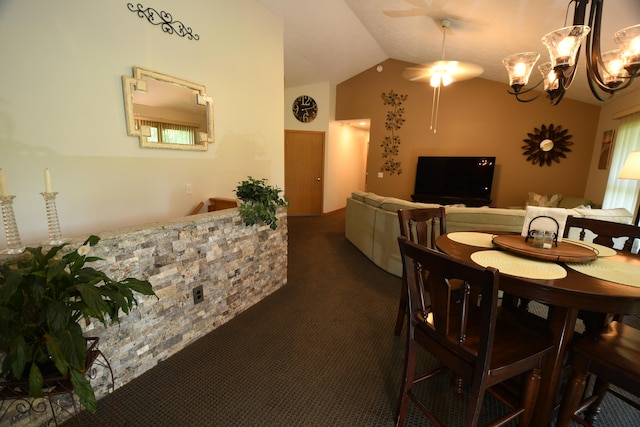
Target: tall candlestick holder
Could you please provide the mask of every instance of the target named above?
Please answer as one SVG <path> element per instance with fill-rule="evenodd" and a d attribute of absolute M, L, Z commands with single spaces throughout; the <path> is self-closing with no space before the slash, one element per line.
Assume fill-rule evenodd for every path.
<path fill-rule="evenodd" d="M 45 201 L 48 227 L 49 240 L 45 243 L 53 246 L 61 244 L 69 240 L 62 238 L 62 234 L 60 228 L 56 205 L 55 201 L 57 192 L 43 192 L 45 193 L 40 193 L 43 197 Z"/>
<path fill-rule="evenodd" d="M 25 249 L 21 242 L 19 233 L 13 210 L 13 200 L 16 196 L 0 196 L 0 205 L 2 212 L 3 222 L 7 244 L 7 248 L 1 251 L 5 254 L 15 254 L 22 253 Z"/>

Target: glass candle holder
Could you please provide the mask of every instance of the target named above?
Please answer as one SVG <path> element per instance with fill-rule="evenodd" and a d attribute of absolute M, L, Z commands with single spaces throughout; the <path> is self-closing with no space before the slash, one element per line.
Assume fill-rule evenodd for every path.
<path fill-rule="evenodd" d="M 0 196 L 0 206 L 2 210 L 3 223 L 4 227 L 7 244 L 7 248 L 2 251 L 2 253 L 9 254 L 13 254 L 22 253 L 25 248 L 22 244 L 14 214 L 12 203 L 15 196 Z"/>
<path fill-rule="evenodd" d="M 54 246 L 61 244 L 69 240 L 62 238 L 55 200 L 58 193 L 56 192 L 46 192 L 41 194 L 45 200 L 48 228 L 49 240 L 44 243 Z"/>

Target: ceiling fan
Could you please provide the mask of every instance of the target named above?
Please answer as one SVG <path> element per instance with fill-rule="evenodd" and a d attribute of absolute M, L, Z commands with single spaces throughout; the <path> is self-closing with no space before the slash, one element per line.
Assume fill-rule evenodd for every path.
<path fill-rule="evenodd" d="M 480 76 L 484 71 L 483 67 L 475 64 L 459 61 L 445 60 L 445 47 L 446 35 L 451 24 L 450 19 L 443 19 L 440 24 L 443 32 L 442 47 L 442 54 L 440 60 L 416 66 L 405 68 L 402 75 L 405 79 L 416 82 L 429 82 L 430 86 L 434 88 L 433 103 L 431 117 L 430 129 L 436 134 L 436 128 L 439 105 L 440 94 L 442 87 L 446 86 L 454 82 L 466 80 Z"/>
<path fill-rule="evenodd" d="M 459 15 L 453 14 L 445 10 L 446 5 L 451 1 L 447 0 L 433 0 L 429 6 L 425 0 L 403 0 L 412 6 L 412 9 L 400 10 L 391 10 L 383 11 L 383 14 L 392 18 L 402 18 L 422 16 L 426 16 L 430 18 L 440 27 L 442 20 L 446 19 L 450 22 L 454 21 L 457 27 L 463 24 L 481 25 L 484 26 L 488 24 L 483 21 L 470 19 Z M 451 35 L 455 34 L 449 25 L 445 30 Z"/>

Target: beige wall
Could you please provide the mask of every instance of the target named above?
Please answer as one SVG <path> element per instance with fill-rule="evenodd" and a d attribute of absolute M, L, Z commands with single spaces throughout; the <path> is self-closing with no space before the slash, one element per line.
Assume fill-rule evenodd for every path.
<path fill-rule="evenodd" d="M 365 186 L 367 152 L 370 132 L 353 125 L 349 122 L 340 122 L 334 121 L 329 124 L 328 152 L 326 154 L 330 173 L 326 174 L 325 183 L 324 212 L 331 212 L 344 208 L 346 204 L 346 200 L 355 189 L 364 190 Z"/>
<path fill-rule="evenodd" d="M 38 244 L 47 237 L 47 223 L 43 198 L 38 194 L 44 190 L 43 168 L 50 167 L 63 235 L 72 236 L 183 216 L 201 201 L 213 196 L 233 197 L 236 184 L 248 175 L 268 179 L 279 187 L 284 187 L 283 101 L 283 22 L 255 0 L 218 1 L 194 0 L 183 2 L 156 0 L 149 6 L 169 12 L 200 36 L 197 41 L 168 34 L 128 10 L 126 2 L 61 0 L 56 2 L 0 1 L 0 56 L 2 60 L 2 77 L 0 81 L 0 166 L 6 173 L 9 192 L 15 196 L 14 209 L 23 244 Z M 138 148 L 138 138 L 126 135 L 121 75 L 131 75 L 134 65 L 205 85 L 214 103 L 215 141 L 206 153 Z M 3 228 L 0 232 L 0 249 L 6 246 Z M 191 183 L 193 195 L 186 195 L 186 183 Z"/>
<path fill-rule="evenodd" d="M 374 67 L 336 86 L 336 120 L 371 117 L 371 133 L 369 147 L 367 190 L 384 195 L 409 198 L 413 190 L 417 157 L 422 155 L 495 156 L 497 165 L 493 190 L 493 205 L 503 207 L 523 205 L 530 190 L 543 194 L 556 193 L 579 196 L 584 196 L 589 172 L 600 111 L 600 106 L 564 99 L 560 105 L 553 107 L 544 98 L 530 103 L 519 103 L 506 92 L 508 85 L 479 78 L 453 84 L 442 91 L 436 135 L 428 131 L 433 91 L 425 84 L 410 82 L 401 77 L 402 70 L 410 64 L 394 60 L 382 62 L 383 69 L 380 73 Z M 572 151 L 558 163 L 541 167 L 527 162 L 521 147 L 528 134 L 543 124 L 559 126 L 568 130 L 573 137 Z M 381 94 L 391 91 L 409 95 L 404 104 L 406 121 L 398 133 L 401 143 L 398 159 L 402 164 L 403 173 L 399 175 L 384 174 L 384 178 L 376 178 L 382 164 L 381 143 L 388 132 L 385 128 L 386 113 L 391 107 L 383 105 Z"/>
<path fill-rule="evenodd" d="M 325 133 L 325 149 L 323 187 L 323 213 L 328 213 L 344 208 L 346 204 L 346 199 L 354 189 L 364 189 L 365 169 L 367 154 L 368 132 L 348 124 L 334 121 L 335 113 L 335 86 L 326 82 L 290 88 L 286 88 L 284 107 L 285 129 L 292 130 L 320 131 Z M 311 123 L 303 123 L 297 120 L 292 113 L 292 103 L 300 95 L 309 95 L 318 103 L 318 115 Z"/>

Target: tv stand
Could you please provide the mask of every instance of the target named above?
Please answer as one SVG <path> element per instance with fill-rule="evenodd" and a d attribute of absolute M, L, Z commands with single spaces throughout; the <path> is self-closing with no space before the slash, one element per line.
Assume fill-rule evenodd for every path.
<path fill-rule="evenodd" d="M 441 196 L 418 194 L 412 194 L 411 197 L 412 201 L 416 202 L 427 203 L 435 203 L 443 205 L 460 204 L 464 204 L 469 207 L 473 207 L 488 206 L 491 204 L 491 199 L 481 198 L 470 198 L 450 196 Z"/>

